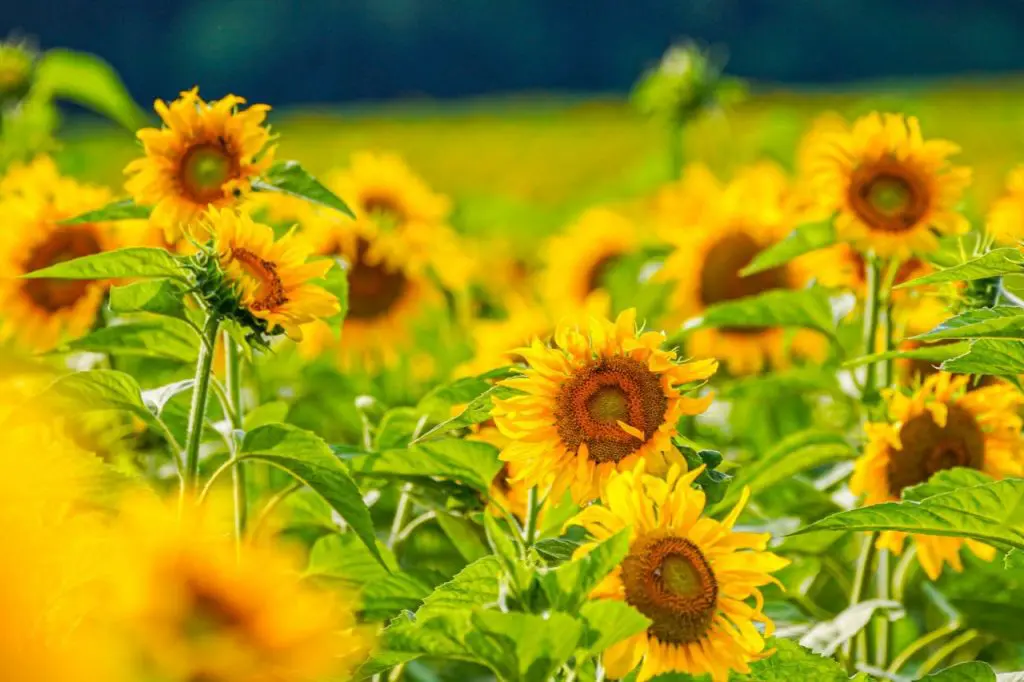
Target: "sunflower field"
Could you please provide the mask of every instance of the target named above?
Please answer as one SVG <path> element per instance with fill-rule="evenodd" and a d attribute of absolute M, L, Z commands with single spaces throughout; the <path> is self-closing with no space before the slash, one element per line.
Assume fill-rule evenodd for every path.
<path fill-rule="evenodd" d="M 15 682 L 549 682 L 840 682 L 1010 682 L 1024 679 L 1024 164 L 1024 136 L 1003 85 L 832 94 L 765 91 L 727 76 L 715 55 L 691 44 L 672 47 L 625 100 L 495 100 L 460 109 L 424 104 L 348 112 L 281 112 L 238 95 L 188 89 L 144 108 L 133 100 L 113 69 L 94 55 L 9 41 L 0 45 L 0 420 L 0 529 L 0 680 Z M 63 120 L 65 100 L 92 110 L 109 122 Z"/>

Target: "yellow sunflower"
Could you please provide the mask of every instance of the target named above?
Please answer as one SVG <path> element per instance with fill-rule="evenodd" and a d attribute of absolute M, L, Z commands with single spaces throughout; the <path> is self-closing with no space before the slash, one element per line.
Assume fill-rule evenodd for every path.
<path fill-rule="evenodd" d="M 138 135 L 146 155 L 129 163 L 124 172 L 130 176 L 124 185 L 137 204 L 153 206 L 151 220 L 166 231 L 169 241 L 195 222 L 210 205 L 220 208 L 236 205 L 250 191 L 252 180 L 264 173 L 272 163 L 274 153 L 269 127 L 263 123 L 270 106 L 259 104 L 240 109 L 245 100 L 233 95 L 208 103 L 199 97 L 198 88 L 193 88 L 168 105 L 162 100 L 156 100 L 155 109 L 163 121 L 165 127 L 141 129 Z"/>
<path fill-rule="evenodd" d="M 873 250 L 879 255 L 909 257 L 910 253 L 934 250 L 938 245 L 936 234 L 961 234 L 969 230 L 969 222 L 957 211 L 957 205 L 971 177 L 970 168 L 952 166 L 948 158 L 960 150 L 957 146 L 945 140 L 924 140 L 917 119 L 901 115 L 872 113 L 857 120 L 849 129 L 817 134 L 806 154 L 807 182 L 831 210 L 836 211 L 835 226 L 839 238 L 865 250 Z"/>
<path fill-rule="evenodd" d="M 997 384 L 968 391 L 969 376 L 952 376 L 944 372 L 926 377 L 921 387 L 910 396 L 891 390 L 886 392 L 889 422 L 865 425 L 868 441 L 864 454 L 857 460 L 850 488 L 856 495 L 864 495 L 864 503 L 870 505 L 899 499 L 904 488 L 925 482 L 936 472 L 955 467 L 973 468 L 997 478 L 1024 475 L 1024 442 L 1021 435 L 1022 421 L 1018 413 L 1024 397 L 1009 384 Z M 937 579 L 946 563 L 959 572 L 962 568 L 959 551 L 966 543 L 977 556 L 990 560 L 995 554 L 994 548 L 970 540 L 948 537 L 914 535 L 919 563 L 931 579 Z M 901 554 L 906 538 L 906 533 L 889 531 L 881 534 L 877 546 Z"/>
<path fill-rule="evenodd" d="M 588 209 L 565 233 L 549 238 L 544 250 L 544 266 L 540 276 L 541 294 L 558 317 L 585 314 L 607 317 L 611 312 L 610 295 L 605 287 L 607 274 L 621 258 L 629 254 L 638 246 L 639 240 L 633 222 L 614 211 L 604 208 Z"/>
<path fill-rule="evenodd" d="M 15 166 L 0 185 L 0 206 L 5 217 L 5 228 L 0 235 L 0 268 L 5 274 L 0 281 L 0 306 L 4 318 L 0 326 L 0 337 L 14 340 L 26 349 L 40 351 L 52 349 L 62 338 L 81 336 L 93 326 L 108 285 L 104 282 L 49 279 L 21 279 L 20 275 L 75 258 L 96 254 L 115 247 L 110 226 L 102 223 L 62 226 L 60 221 L 103 206 L 110 200 L 110 193 L 105 188 L 83 184 L 61 176 L 50 158 L 42 157 L 26 166 Z"/>
<path fill-rule="evenodd" d="M 517 479 L 550 492 L 558 500 L 568 488 L 576 502 L 588 501 L 597 495 L 601 484 L 613 471 L 631 468 L 637 461 L 648 460 L 652 470 L 665 471 L 677 455 L 671 441 L 681 417 L 703 413 L 713 397 L 690 398 L 683 395 L 686 385 L 704 381 L 716 371 L 717 361 L 679 362 L 674 351 L 660 351 L 664 333 L 637 331 L 634 309 L 621 313 L 615 322 L 594 318 L 586 328 L 564 322 L 555 331 L 554 348 L 535 340 L 531 346 L 518 351 L 529 365 L 523 376 L 506 379 L 499 384 L 520 390 L 523 394 L 495 401 L 492 413 L 497 428 L 512 441 L 501 452 L 501 458 L 520 467 Z"/>
<path fill-rule="evenodd" d="M 239 288 L 240 302 L 252 315 L 266 322 L 269 332 L 280 326 L 291 338 L 301 339 L 301 325 L 337 314 L 340 308 L 336 297 L 311 281 L 323 277 L 334 264 L 329 260 L 307 261 L 312 249 L 294 231 L 275 242 L 272 228 L 254 222 L 249 216 L 230 209 L 220 210 L 211 207 L 204 224 L 212 237 L 219 260 L 228 277 Z"/>
<path fill-rule="evenodd" d="M 311 682 L 324 679 L 346 679 L 368 656 L 373 637 L 356 623 L 353 608 L 342 595 L 317 589 L 303 582 L 301 571 L 276 547 L 245 543 L 237 549 L 220 514 L 212 514 L 218 505 L 199 509 L 186 502 L 182 510 L 147 499 L 128 505 L 122 519 L 126 564 L 133 568 L 116 592 L 115 607 L 126 627 L 125 638 L 137 647 L 142 662 L 162 680 L 185 682 L 197 680 L 263 682 Z"/>
<path fill-rule="evenodd" d="M 660 674 L 675 671 L 698 676 L 709 673 L 713 682 L 726 682 L 731 671 L 749 673 L 748 663 L 771 654 L 763 639 L 773 633 L 773 623 L 763 612 L 763 597 L 759 588 L 776 580 L 770 575 L 790 562 L 765 550 L 771 534 L 733 531 L 733 527 L 747 499 L 747 488 L 735 508 L 721 521 L 700 517 L 705 505 L 705 494 L 691 486 L 704 467 L 682 474 L 679 466 L 672 466 L 665 478 L 645 474 L 642 462 L 634 470 L 614 473 L 601 486 L 601 503 L 587 507 L 565 525 L 579 525 L 589 531 L 592 541 L 576 550 L 576 556 L 588 554 L 598 543 L 628 527 L 631 549 L 620 565 L 591 593 L 591 598 L 624 600 L 653 622 L 646 631 L 610 647 L 602 657 L 609 678 L 624 678 L 643 661 L 636 680 L 644 682 Z M 754 626 L 755 621 L 764 624 L 763 634 Z"/>
<path fill-rule="evenodd" d="M 507 316 L 503 319 L 481 319 L 474 321 L 470 333 L 474 350 L 473 359 L 459 367 L 457 373 L 461 375 L 477 375 L 502 366 L 514 364 L 521 361 L 515 350 L 529 344 L 534 338 L 545 340 L 551 337 L 554 327 L 546 310 L 541 306 L 517 296 L 512 296 L 506 304 Z"/>
<path fill-rule="evenodd" d="M 657 277 L 674 283 L 671 321 L 677 324 L 700 314 L 711 305 L 756 295 L 772 289 L 795 289 L 803 286 L 814 276 L 804 258 L 745 278 L 738 274 L 758 253 L 786 236 L 796 223 L 788 181 L 779 168 L 768 163 L 744 169 L 725 187 L 717 186 L 706 179 L 695 181 L 686 178 L 664 190 L 658 204 L 658 218 L 662 235 L 673 247 Z M 687 336 L 687 351 L 695 357 L 718 357 L 732 374 L 758 373 L 768 364 L 784 366 L 788 363 L 787 346 L 800 355 L 820 357 L 826 348 L 821 335 L 806 331 L 788 335 L 783 328 L 738 327 L 698 329 Z M 702 197 L 690 199 L 688 194 L 700 190 Z M 817 263 L 829 255 L 816 254 Z"/>
<path fill-rule="evenodd" d="M 999 244 L 1016 244 L 1024 240 L 1024 166 L 1018 166 L 1012 170 L 1007 179 L 1005 194 L 993 203 L 987 215 L 986 229 Z"/>

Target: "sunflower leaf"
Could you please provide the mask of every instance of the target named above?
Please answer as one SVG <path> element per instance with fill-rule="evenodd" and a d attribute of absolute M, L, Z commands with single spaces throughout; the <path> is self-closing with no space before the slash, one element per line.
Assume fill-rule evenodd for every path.
<path fill-rule="evenodd" d="M 263 178 L 253 183 L 253 187 L 258 191 L 279 192 L 315 203 L 337 210 L 354 219 L 354 214 L 347 204 L 322 184 L 296 161 L 277 161 L 272 165 Z"/>
<path fill-rule="evenodd" d="M 56 411 L 72 413 L 112 410 L 128 412 L 138 417 L 151 426 L 163 428 L 157 419 L 144 403 L 141 388 L 135 379 L 127 373 L 111 370 L 91 370 L 67 375 L 57 378 L 39 398 L 43 403 Z"/>
<path fill-rule="evenodd" d="M 486 543 L 486 539 L 479 525 L 465 517 L 446 513 L 438 512 L 436 516 L 436 521 L 460 554 L 467 561 L 474 561 L 489 554 L 489 549 Z"/>
<path fill-rule="evenodd" d="M 921 341 L 933 341 L 945 339 L 1011 339 L 1024 340 L 1024 311 L 1015 306 L 1004 306 L 1000 307 L 969 310 L 945 321 L 930 331 L 910 338 Z"/>
<path fill-rule="evenodd" d="M 734 674 L 730 676 L 730 682 L 792 682 L 810 680 L 817 682 L 846 682 L 848 677 L 842 666 L 833 659 L 817 655 L 793 641 L 779 638 L 773 638 L 766 641 L 766 648 L 775 648 L 777 652 L 770 656 L 750 663 L 750 674 Z M 657 676 L 654 680 L 664 680 Z"/>
<path fill-rule="evenodd" d="M 609 647 L 646 630 L 652 622 L 634 608 L 623 601 L 613 600 L 588 601 L 580 607 L 579 614 L 586 626 L 579 647 L 588 655 L 597 655 Z"/>
<path fill-rule="evenodd" d="M 629 551 L 629 531 L 623 530 L 596 545 L 588 554 L 539 575 L 539 580 L 552 609 L 575 614 L 585 602 L 591 592 L 615 567 L 619 565 Z"/>
<path fill-rule="evenodd" d="M 846 531 L 880 531 L 889 530 L 929 535 L 970 538 L 985 543 L 1008 548 L 1024 549 L 1024 479 L 1008 479 L 950 491 L 919 500 L 884 503 L 835 513 L 796 532 L 797 534 L 827 530 Z"/>
<path fill-rule="evenodd" d="M 690 320 L 684 326 L 684 330 L 711 327 L 788 327 L 813 329 L 824 333 L 831 338 L 835 338 L 835 321 L 831 300 L 827 291 L 818 286 L 807 289 L 799 290 L 780 289 L 767 291 L 757 295 L 718 303 L 708 307 L 701 316 Z"/>
<path fill-rule="evenodd" d="M 494 398 L 507 398 L 519 394 L 518 390 L 508 386 L 498 385 L 489 388 L 472 399 L 466 407 L 455 416 L 443 421 L 421 435 L 413 443 L 419 443 L 430 440 L 450 431 L 464 428 L 490 420 Z M 428 401 L 429 395 L 422 400 L 429 405 Z"/>
<path fill-rule="evenodd" d="M 199 340 L 194 329 L 185 322 L 171 318 L 157 318 L 149 320 L 140 321 L 100 328 L 77 339 L 61 344 L 53 353 L 87 352 L 105 353 L 114 356 L 133 356 L 157 358 L 185 363 L 195 363 Z"/>
<path fill-rule="evenodd" d="M 43 55 L 36 66 L 34 91 L 48 99 L 59 98 L 75 102 L 108 117 L 133 132 L 145 122 L 145 116 L 133 99 L 114 69 L 106 62 L 95 55 L 63 49 L 50 49 Z"/>
<path fill-rule="evenodd" d="M 951 666 L 921 678 L 921 682 L 998 682 L 1003 682 L 1002 676 L 997 677 L 994 671 L 989 664 L 979 661 L 968 661 Z"/>
<path fill-rule="evenodd" d="M 979 339 L 972 343 L 965 353 L 944 361 L 940 367 L 945 371 L 966 374 L 973 374 L 1015 377 L 1024 372 L 1024 341 L 1013 340 Z"/>
<path fill-rule="evenodd" d="M 101 208 L 84 213 L 61 221 L 61 225 L 72 225 L 125 220 L 143 220 L 148 219 L 152 211 L 152 207 L 136 205 L 130 198 L 113 202 Z"/>
<path fill-rule="evenodd" d="M 902 491 L 902 500 L 919 501 L 932 496 L 963 488 L 989 483 L 994 479 L 980 471 L 964 467 L 955 467 L 950 469 L 940 471 L 936 473 L 927 481 L 907 488 Z"/>
<path fill-rule="evenodd" d="M 112 287 L 109 293 L 108 308 L 115 313 L 124 313 L 145 312 L 177 318 L 184 319 L 185 315 L 184 298 L 184 290 L 181 285 L 171 280 L 156 279 L 158 280 L 143 280 L 125 285 Z"/>
<path fill-rule="evenodd" d="M 186 281 L 185 274 L 179 260 L 164 249 L 144 247 L 131 247 L 72 259 L 22 275 L 25 279 L 55 279 L 98 280 L 122 278 L 168 278 Z"/>
<path fill-rule="evenodd" d="M 1024 271 L 1024 255 L 1017 248 L 1000 248 L 991 251 L 979 257 L 957 265 L 900 284 L 893 288 L 899 289 L 948 282 L 970 281 L 1017 273 Z"/>
<path fill-rule="evenodd" d="M 929 361 L 939 363 L 964 354 L 970 350 L 970 341 L 930 345 L 918 348 L 890 351 L 861 356 L 848 361 L 843 364 L 843 368 L 852 368 L 889 359 L 903 359 Z"/>
<path fill-rule="evenodd" d="M 762 272 L 785 264 L 802 255 L 833 245 L 836 241 L 836 235 L 831 216 L 827 220 L 798 226 L 783 239 L 757 254 L 751 262 L 739 272 L 744 277 Z"/>
<path fill-rule="evenodd" d="M 498 558 L 492 555 L 487 555 L 466 566 L 449 581 L 440 585 L 424 599 L 422 604 L 416 612 L 417 619 L 426 619 L 447 611 L 459 610 L 496 603 L 499 597 L 500 586 L 499 582 L 502 574 L 502 567 Z"/>
<path fill-rule="evenodd" d="M 238 456 L 239 460 L 256 460 L 268 463 L 290 474 L 297 480 L 317 492 L 343 518 L 378 561 L 384 564 L 384 560 L 377 548 L 373 523 L 368 509 L 357 486 L 344 466 L 322 439 L 314 433 L 286 424 L 267 424 L 246 433 Z"/>
<path fill-rule="evenodd" d="M 472 612 L 470 620 L 471 627 L 464 637 L 466 648 L 474 657 L 495 672 L 499 679 L 511 682 L 530 682 L 553 679 L 554 673 L 570 659 L 576 649 L 583 630 L 582 623 L 570 615 L 554 612 L 544 616 L 524 613 L 478 610 Z"/>
<path fill-rule="evenodd" d="M 350 460 L 355 472 L 368 475 L 406 479 L 438 478 L 460 482 L 481 492 L 486 492 L 501 466 L 497 456 L 497 448 L 487 443 L 454 438 L 447 438 L 416 444 L 403 449 L 395 449 L 355 457 Z"/>

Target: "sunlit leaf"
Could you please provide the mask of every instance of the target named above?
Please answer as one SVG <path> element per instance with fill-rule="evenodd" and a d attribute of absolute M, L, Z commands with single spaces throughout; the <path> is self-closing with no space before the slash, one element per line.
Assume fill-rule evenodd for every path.
<path fill-rule="evenodd" d="M 47 390 L 41 398 L 55 409 L 75 413 L 110 410 L 119 410 L 133 414 L 151 425 L 157 424 L 155 418 L 143 401 L 141 388 L 133 377 L 125 373 L 113 370 L 93 370 L 69 374 L 58 378 Z"/>
<path fill-rule="evenodd" d="M 380 543 L 377 543 L 377 554 L 383 559 L 383 563 L 353 534 L 328 534 L 316 541 L 310 553 L 306 571 L 308 575 L 329 577 L 359 586 L 386 578 L 390 571 L 398 571 L 398 565 L 392 553 Z"/>
<path fill-rule="evenodd" d="M 466 647 L 474 658 L 493 670 L 500 679 L 510 682 L 538 682 L 551 679 L 555 672 L 573 656 L 583 630 L 583 625 L 573 617 L 563 613 L 553 612 L 543 616 L 525 613 L 476 610 L 471 615 L 471 629 L 464 636 Z"/>
<path fill-rule="evenodd" d="M 162 279 L 142 280 L 125 285 L 112 287 L 109 292 L 108 307 L 113 313 L 124 313 L 145 312 L 172 317 L 181 318 L 185 317 L 184 289 L 177 281 Z"/>
<path fill-rule="evenodd" d="M 539 580 L 552 608 L 574 614 L 587 599 L 591 591 L 619 564 L 629 551 L 629 531 L 621 531 L 596 545 L 588 554 L 541 574 Z"/>
<path fill-rule="evenodd" d="M 117 122 L 132 132 L 143 124 L 145 116 L 131 96 L 115 70 L 106 62 L 95 55 L 63 49 L 50 49 L 43 54 L 36 66 L 34 87 L 38 94 L 69 100 L 89 108 Z"/>
<path fill-rule="evenodd" d="M 335 265 L 328 270 L 324 277 L 315 282 L 337 298 L 339 305 L 339 312 L 322 320 L 335 328 L 340 327 L 347 315 L 349 300 L 348 270 L 340 260 L 334 259 Z"/>
<path fill-rule="evenodd" d="M 436 517 L 436 521 L 460 554 L 467 561 L 475 561 L 489 553 L 484 532 L 478 524 L 465 517 L 439 512 Z"/>
<path fill-rule="evenodd" d="M 182 321 L 171 318 L 163 318 L 140 321 L 100 328 L 78 339 L 67 342 L 58 347 L 57 352 L 92 352 L 105 353 L 116 356 L 122 355 L 158 358 L 186 363 L 194 363 L 200 342 L 199 337 L 191 327 Z"/>
<path fill-rule="evenodd" d="M 898 359 L 919 360 L 937 363 L 965 354 L 970 348 L 970 342 L 966 341 L 959 342 L 929 345 L 917 348 L 902 350 L 895 350 L 861 356 L 848 361 L 843 364 L 843 368 L 851 368 L 892 359 Z"/>
<path fill-rule="evenodd" d="M 966 311 L 943 322 L 928 332 L 912 337 L 913 339 L 923 341 L 934 341 L 944 339 L 1011 339 L 1024 340 L 1024 310 L 1013 306 L 975 309 Z"/>
<path fill-rule="evenodd" d="M 992 478 L 983 472 L 973 469 L 962 467 L 955 467 L 950 469 L 940 471 L 936 473 L 926 482 L 905 488 L 902 492 L 901 496 L 903 500 L 910 500 L 919 501 L 932 496 L 964 488 L 992 482 Z"/>
<path fill-rule="evenodd" d="M 518 394 L 517 390 L 507 386 L 498 385 L 488 389 L 471 400 L 467 406 L 455 416 L 438 424 L 421 435 L 416 442 L 425 441 L 451 431 L 464 428 L 487 421 L 491 416 L 494 398 L 507 398 Z"/>
<path fill-rule="evenodd" d="M 406 449 L 390 450 L 376 454 L 372 454 L 352 460 L 353 469 L 364 474 L 403 478 L 438 478 L 456 481 L 486 493 L 491 482 L 501 467 L 497 448 L 487 443 L 453 438 L 421 442 Z"/>
<path fill-rule="evenodd" d="M 588 655 L 596 655 L 613 645 L 645 630 L 652 622 L 634 608 L 622 601 L 614 600 L 588 601 L 580 607 L 579 614 L 585 624 L 585 629 L 580 646 Z"/>
<path fill-rule="evenodd" d="M 824 289 L 817 287 L 800 290 L 772 290 L 754 296 L 718 303 L 708 307 L 700 317 L 692 319 L 685 325 L 686 329 L 710 327 L 786 327 L 815 329 L 831 337 L 835 334 L 835 321 L 830 297 Z"/>
<path fill-rule="evenodd" d="M 966 374 L 976 374 L 1014 377 L 1024 372 L 1024 341 L 1010 340 L 980 339 L 971 343 L 967 352 L 944 361 L 940 367 L 945 371 Z"/>
<path fill-rule="evenodd" d="M 782 240 L 773 244 L 756 255 L 750 263 L 740 271 L 741 276 L 747 276 L 768 270 L 784 264 L 802 255 L 833 245 L 836 241 L 836 236 L 831 217 L 823 221 L 799 226 L 792 231 Z"/>
<path fill-rule="evenodd" d="M 1017 549 L 1013 549 L 1004 556 L 1004 568 L 1007 570 L 1019 570 L 1024 571 L 1024 550 Z"/>
<path fill-rule="evenodd" d="M 323 185 L 297 162 L 293 161 L 276 161 L 262 178 L 253 184 L 254 189 L 261 191 L 276 191 L 303 199 L 335 209 L 350 217 L 356 217 L 346 203 Z"/>
<path fill-rule="evenodd" d="M 143 247 L 130 247 L 69 260 L 23 275 L 24 278 L 33 279 L 45 278 L 58 279 L 97 280 L 123 278 L 171 278 L 184 280 L 184 272 L 179 260 L 163 249 Z"/>
<path fill-rule="evenodd" d="M 427 619 L 444 612 L 488 605 L 496 602 L 499 596 L 499 579 L 502 573 L 502 566 L 496 556 L 485 556 L 471 563 L 464 568 L 449 581 L 437 587 L 431 594 L 426 597 L 416 613 L 417 619 Z"/>
<path fill-rule="evenodd" d="M 998 679 L 992 668 L 987 663 L 979 661 L 969 661 L 954 665 L 921 678 L 921 682 L 997 682 L 1005 682 L 1001 674 Z"/>
<path fill-rule="evenodd" d="M 130 198 L 113 202 L 102 207 L 61 221 L 62 225 L 72 225 L 125 220 L 147 220 L 152 212 L 152 207 L 136 205 Z"/>
<path fill-rule="evenodd" d="M 766 641 L 766 648 L 775 648 L 776 652 L 770 656 L 750 664 L 751 672 L 747 674 L 734 674 L 730 676 L 730 682 L 795 682 L 799 681 L 830 682 L 847 682 L 848 676 L 844 669 L 834 659 L 820 656 L 802 647 L 794 641 L 777 638 L 773 638 Z"/>
<path fill-rule="evenodd" d="M 993 277 L 1024 271 L 1024 255 L 1017 248 L 1000 248 L 991 251 L 982 256 L 971 260 L 915 279 L 898 285 L 894 288 L 906 288 L 946 282 L 968 281 Z"/>

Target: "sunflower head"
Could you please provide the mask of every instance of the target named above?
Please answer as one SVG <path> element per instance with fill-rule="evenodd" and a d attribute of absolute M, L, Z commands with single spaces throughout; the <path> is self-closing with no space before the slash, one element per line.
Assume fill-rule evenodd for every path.
<path fill-rule="evenodd" d="M 420 225 L 444 224 L 451 210 L 449 198 L 436 193 L 395 154 L 382 154 L 367 152 L 359 152 L 352 155 L 350 166 L 345 170 L 336 172 L 328 177 L 328 185 L 340 196 L 344 196 L 359 219 L 371 221 L 383 229 L 414 229 Z"/>
<path fill-rule="evenodd" d="M 885 394 L 889 421 L 866 425 L 868 441 L 864 454 L 857 460 L 851 486 L 853 493 L 863 496 L 867 505 L 899 499 L 905 488 L 925 482 L 937 472 L 956 467 L 972 468 L 996 478 L 1024 475 L 1024 442 L 1021 435 L 1022 421 L 1017 411 L 1024 402 L 1024 396 L 1008 384 L 996 384 L 968 391 L 970 378 L 942 372 L 925 377 L 920 388 L 910 396 L 890 390 Z M 965 542 L 956 538 L 914 536 L 921 565 L 932 579 L 937 578 L 946 562 L 960 571 L 959 549 Z M 904 533 L 886 532 L 880 538 L 880 545 L 901 552 L 905 537 Z M 974 544 L 981 554 L 992 557 L 992 549 Z"/>
<path fill-rule="evenodd" d="M 988 213 L 986 223 L 986 229 L 996 242 L 1003 244 L 1015 244 L 1024 240 L 1024 166 L 1018 166 L 1011 171 L 1007 178 L 1005 194 L 993 203 Z"/>
<path fill-rule="evenodd" d="M 924 140 L 917 119 L 901 115 L 872 113 L 859 119 L 850 127 L 817 133 L 808 142 L 804 160 L 809 185 L 827 207 L 836 212 L 835 225 L 839 239 L 851 242 L 863 250 L 873 250 L 880 255 L 908 257 L 911 253 L 934 250 L 938 245 L 936 234 L 961 234 L 969 229 L 968 221 L 957 211 L 957 204 L 971 177 L 970 169 L 951 165 L 948 159 L 960 149 L 946 140 Z"/>
<path fill-rule="evenodd" d="M 220 208 L 236 205 L 251 188 L 251 182 L 268 169 L 273 159 L 270 128 L 263 123 L 270 106 L 260 104 L 241 109 L 246 100 L 233 95 L 208 103 L 199 97 L 197 87 L 168 104 L 158 99 L 154 107 L 165 124 L 161 129 L 147 128 L 137 133 L 144 146 L 145 156 L 130 163 L 124 171 L 129 177 L 124 186 L 138 204 L 153 206 L 152 221 L 166 230 L 169 235 L 176 235 L 193 224 L 209 206 Z"/>
<path fill-rule="evenodd" d="M 615 322 L 595 319 L 584 327 L 563 322 L 555 332 L 553 348 L 538 341 L 518 352 L 529 365 L 522 376 L 504 380 L 501 384 L 518 390 L 519 395 L 496 400 L 492 414 L 497 428 L 510 440 L 500 457 L 521 467 L 518 476 L 529 484 L 551 489 L 557 499 L 568 489 L 578 503 L 596 497 L 601 482 L 613 471 L 632 467 L 639 460 L 649 460 L 651 468 L 666 471 L 669 461 L 677 459 L 671 440 L 681 416 L 703 413 L 712 397 L 690 398 L 683 394 L 689 387 L 710 377 L 718 364 L 713 360 L 688 363 L 679 362 L 674 351 L 661 351 L 662 333 L 637 331 L 634 310 L 621 313 Z"/>
<path fill-rule="evenodd" d="M 507 315 L 502 319 L 479 319 L 474 322 L 470 332 L 474 351 L 473 358 L 459 367 L 457 371 L 466 376 L 480 374 L 501 366 L 519 363 L 523 360 L 515 351 L 535 339 L 548 340 L 552 335 L 554 326 L 547 311 L 541 306 L 516 296 L 510 297 L 505 307 Z"/>
<path fill-rule="evenodd" d="M 772 624 L 762 611 L 761 587 L 775 581 L 770 574 L 789 563 L 764 549 L 771 535 L 732 531 L 748 495 L 746 489 L 739 504 L 721 521 L 701 517 L 705 504 L 705 494 L 691 485 L 703 471 L 702 466 L 684 474 L 678 466 L 672 466 L 664 478 L 646 474 L 642 462 L 632 470 L 612 473 L 601 485 L 601 502 L 585 509 L 565 525 L 580 525 L 589 532 L 592 541 L 578 548 L 577 555 L 587 555 L 599 542 L 624 530 L 630 537 L 629 552 L 621 563 L 593 592 L 591 598 L 624 600 L 652 621 L 649 629 L 610 648 L 604 654 L 603 661 L 610 677 L 623 678 L 641 662 L 638 682 L 673 671 L 696 675 L 710 674 L 713 682 L 724 682 L 732 671 L 749 672 L 748 663 L 765 655 L 763 637 L 753 622 L 763 623 L 765 637 L 772 633 Z"/>

